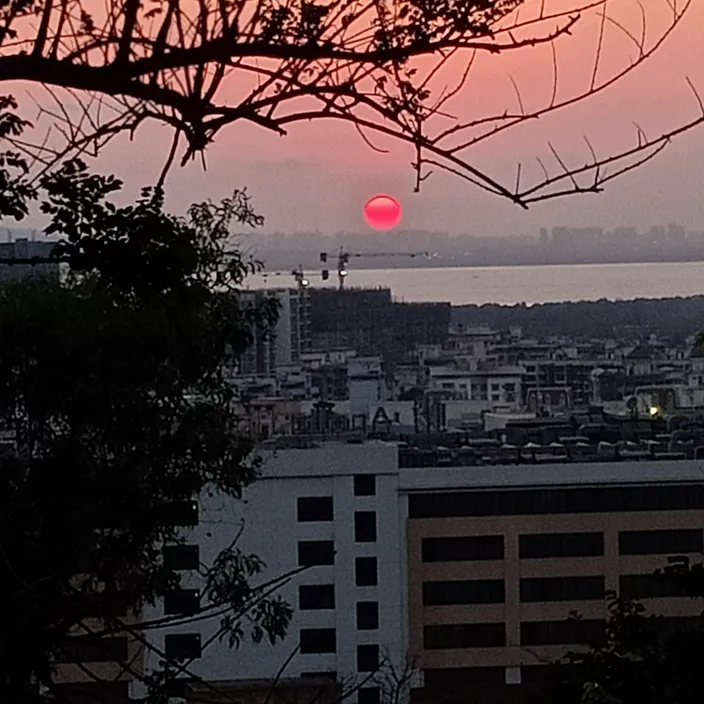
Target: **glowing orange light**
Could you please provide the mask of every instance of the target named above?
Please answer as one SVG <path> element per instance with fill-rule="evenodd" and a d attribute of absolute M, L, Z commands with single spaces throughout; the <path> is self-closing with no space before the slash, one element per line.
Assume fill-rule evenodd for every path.
<path fill-rule="evenodd" d="M 388 230 L 393 228 L 400 223 L 402 216 L 402 209 L 399 201 L 392 197 L 387 195 L 376 195 L 367 201 L 364 208 L 364 215 L 367 222 L 370 227 L 376 230 Z"/>

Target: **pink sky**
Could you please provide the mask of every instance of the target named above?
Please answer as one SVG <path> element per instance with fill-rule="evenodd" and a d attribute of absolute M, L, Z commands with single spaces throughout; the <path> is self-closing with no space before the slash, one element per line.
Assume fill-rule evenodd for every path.
<path fill-rule="evenodd" d="M 648 226 L 676 221 L 692 229 L 704 229 L 701 189 L 704 154 L 704 127 L 678 139 L 654 162 L 610 185 L 605 195 L 575 197 L 533 206 L 527 213 L 508 202 L 482 193 L 453 176 L 438 173 L 425 183 L 420 194 L 413 194 L 412 154 L 404 146 L 390 145 L 390 154 L 381 155 L 368 150 L 349 126 L 327 122 L 292 126 L 287 137 L 279 137 L 242 122 L 221 132 L 207 154 L 207 172 L 197 163 L 173 171 L 168 182 L 169 205 L 175 210 L 183 210 L 184 204 L 208 197 L 215 199 L 226 196 L 234 187 L 247 186 L 267 221 L 266 230 L 365 231 L 362 204 L 376 192 L 388 192 L 404 203 L 404 227 L 477 235 L 531 233 L 546 225 Z M 620 84 L 577 108 L 571 108 L 487 142 L 474 152 L 477 164 L 512 183 L 516 160 L 534 164 L 534 156 L 546 156 L 548 139 L 573 163 L 585 161 L 584 133 L 600 153 L 635 143 L 634 121 L 654 134 L 696 116 L 697 106 L 684 80 L 687 75 L 704 95 L 704 45 L 700 39 L 704 20 L 704 0 L 694 0 L 689 15 L 657 55 Z M 514 55 L 484 56 L 466 89 L 451 107 L 461 117 L 490 106 L 515 109 L 515 98 L 508 78 L 511 74 L 520 85 L 526 105 L 536 104 L 550 94 L 551 60 L 549 49 L 528 49 Z M 168 130 L 155 126 L 141 129 L 132 143 L 120 139 L 107 148 L 98 165 L 102 171 L 113 170 L 127 182 L 131 195 L 156 178 L 169 146 Z M 597 24 L 593 17 L 585 20 L 573 36 L 559 39 L 560 89 L 570 93 L 590 78 Z M 627 58 L 628 42 L 611 27 L 607 35 L 607 68 Z M 609 8 L 637 30 L 637 3 L 633 0 L 611 0 Z M 646 0 L 651 35 L 664 25 L 667 0 Z M 562 0 L 553 0 L 553 6 L 566 5 Z M 236 82 L 224 89 L 236 92 Z"/>

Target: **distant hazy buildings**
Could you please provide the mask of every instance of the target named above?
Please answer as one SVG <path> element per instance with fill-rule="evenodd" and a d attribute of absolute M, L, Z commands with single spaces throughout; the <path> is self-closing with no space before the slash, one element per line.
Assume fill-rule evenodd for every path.
<path fill-rule="evenodd" d="M 290 271 L 293 266 L 301 265 L 313 278 L 321 276 L 320 251 L 332 254 L 341 247 L 351 253 L 358 253 L 362 258 L 352 260 L 349 282 L 354 284 L 354 269 L 460 266 L 487 266 L 645 262 L 656 261 L 695 261 L 704 259 L 704 232 L 687 232 L 682 226 L 672 223 L 666 226 L 655 226 L 643 231 L 628 227 L 605 228 L 559 226 L 541 229 L 536 235 L 473 236 L 411 231 L 389 233 L 382 235 L 343 234 L 329 235 L 309 233 L 258 235 L 256 242 L 257 256 L 264 260 L 268 271 Z M 433 254 L 431 258 L 419 257 L 404 259 L 377 257 L 364 258 L 365 253 L 396 252 L 427 251 Z"/>

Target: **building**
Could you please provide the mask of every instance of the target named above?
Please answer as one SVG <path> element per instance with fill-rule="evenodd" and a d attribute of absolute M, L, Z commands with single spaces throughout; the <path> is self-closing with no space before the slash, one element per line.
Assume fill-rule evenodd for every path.
<path fill-rule="evenodd" d="M 344 693 L 338 683 L 325 678 L 302 677 L 304 678 L 283 678 L 276 680 L 239 680 L 219 682 L 191 682 L 183 690 L 185 704 L 246 704 L 337 704 Z"/>
<path fill-rule="evenodd" d="M 251 343 L 243 353 L 239 362 L 239 373 L 246 376 L 273 376 L 277 367 L 298 364 L 301 360 L 301 355 L 309 351 L 311 347 L 310 291 L 303 287 L 294 288 L 251 291 L 243 291 L 238 294 L 243 305 L 250 307 L 259 307 L 268 299 L 275 299 L 278 305 L 278 319 L 273 327 L 260 326 L 254 329 Z"/>
<path fill-rule="evenodd" d="M 451 307 L 449 303 L 410 303 L 394 301 L 389 288 L 370 289 L 354 288 L 340 290 L 327 288 L 311 289 L 311 324 L 313 345 L 316 350 L 326 350 L 347 348 L 355 351 L 361 356 L 381 356 L 387 365 L 401 361 L 413 353 L 418 345 L 442 345 L 447 341 L 449 334 Z"/>
<path fill-rule="evenodd" d="M 149 634 L 157 648 L 168 655 L 192 658 L 191 672 L 208 681 L 238 679 L 334 675 L 347 682 L 362 682 L 358 704 L 377 702 L 380 690 L 372 675 L 387 662 L 415 664 L 415 684 L 429 699 L 453 701 L 452 689 L 491 685 L 515 694 L 524 683 L 535 680 L 543 663 L 574 649 L 599 632 L 606 612 L 605 595 L 610 590 L 638 599 L 666 617 L 683 618 L 700 613 L 701 606 L 655 583 L 652 572 L 674 553 L 700 560 L 703 553 L 704 481 L 699 462 L 639 454 L 613 461 L 597 457 L 587 463 L 556 455 L 528 463 L 524 454 L 491 466 L 482 463 L 479 445 L 422 450 L 377 441 L 354 444 L 331 442 L 295 449 L 262 449 L 263 473 L 241 503 L 221 496 L 202 497 L 197 524 L 179 550 L 189 551 L 193 567 L 209 563 L 238 536 L 240 549 L 259 555 L 267 566 L 262 581 L 307 567 L 283 586 L 280 593 L 296 609 L 286 638 L 275 646 L 246 644 L 235 652 L 216 642 L 220 620 L 206 618 Z M 159 618 L 188 603 L 200 583 L 196 572 L 186 573 L 182 590 L 146 617 Z M 145 667 L 153 666 L 155 655 L 147 653 Z M 576 610 L 583 618 L 577 622 L 568 618 Z"/>
<path fill-rule="evenodd" d="M 235 651 L 216 641 L 205 647 L 217 634 L 221 621 L 216 617 L 149 633 L 155 648 L 169 656 L 195 657 L 188 670 L 207 681 L 260 678 L 287 677 L 334 673 L 348 682 L 364 683 L 384 661 L 402 662 L 406 656 L 405 609 L 404 595 L 406 580 L 399 498 L 397 449 L 394 444 L 370 442 L 360 445 L 327 442 L 318 448 L 263 451 L 262 477 L 248 490 L 243 503 L 219 495 L 202 497 L 196 528 L 186 533 L 187 544 L 180 552 L 190 554 L 192 571 L 184 570 L 182 589 L 144 617 L 150 621 L 186 606 L 202 583 L 196 571 L 199 565 L 208 564 L 242 532 L 238 547 L 261 557 L 267 568 L 260 581 L 308 567 L 281 588 L 280 594 L 296 609 L 286 639 L 275 646 L 246 642 Z M 360 702 L 373 701 L 373 684 L 360 688 Z M 146 654 L 146 670 L 157 666 L 159 657 L 152 652 Z"/>
<path fill-rule="evenodd" d="M 59 274 L 59 263 L 42 261 L 32 263 L 32 259 L 44 260 L 49 257 L 56 242 L 38 241 L 31 241 L 26 238 L 19 238 L 11 242 L 0 243 L 0 260 L 18 260 L 18 263 L 9 263 L 5 261 L 0 262 L 0 282 L 14 281 L 34 276 L 41 276 L 48 277 L 58 280 Z"/>
<path fill-rule="evenodd" d="M 659 583 L 652 574 L 672 554 L 684 554 L 701 561 L 704 518 L 704 479 L 697 463 L 663 461 L 482 468 L 402 472 L 399 483 L 407 512 L 408 590 L 410 648 L 423 672 L 425 689 L 452 702 L 451 689 L 465 692 L 478 685 L 513 686 L 533 681 L 544 665 L 599 635 L 605 615 L 604 593 L 612 591 L 641 600 L 656 613 L 675 618 L 699 615 L 702 606 Z M 569 620 L 570 613 L 579 612 L 582 620 Z"/>

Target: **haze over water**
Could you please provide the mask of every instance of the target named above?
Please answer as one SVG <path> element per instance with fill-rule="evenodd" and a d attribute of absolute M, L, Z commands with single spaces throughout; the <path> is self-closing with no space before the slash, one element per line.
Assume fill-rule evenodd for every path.
<path fill-rule="evenodd" d="M 350 269 L 345 283 L 346 287 L 390 287 L 395 299 L 409 301 L 446 301 L 456 305 L 496 303 L 510 305 L 520 303 L 530 304 L 552 302 L 608 299 L 613 300 L 626 300 L 640 298 L 669 298 L 694 296 L 704 294 L 704 262 L 676 263 L 544 266 L 452 268 L 379 269 L 375 270 Z M 250 277 L 249 288 L 286 287 L 295 285 L 293 277 L 287 272 Z M 306 275 L 313 287 L 323 286 L 319 271 L 307 271 Z M 333 268 L 326 286 L 337 286 L 337 277 Z"/>

